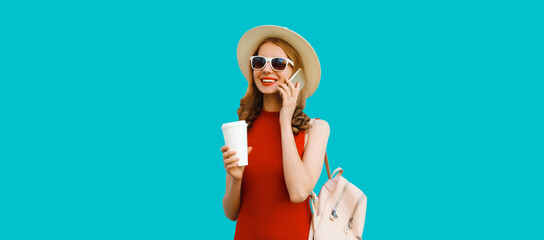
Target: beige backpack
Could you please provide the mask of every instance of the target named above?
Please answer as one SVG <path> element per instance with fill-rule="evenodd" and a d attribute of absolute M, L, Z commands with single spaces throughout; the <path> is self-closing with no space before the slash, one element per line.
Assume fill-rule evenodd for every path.
<path fill-rule="evenodd" d="M 312 222 L 309 235 L 309 240 L 321 240 L 362 239 L 365 218 L 366 214 L 367 198 L 365 194 L 358 188 L 345 179 L 342 175 L 343 171 L 342 168 L 337 168 L 331 176 L 327 155 L 325 152 L 325 163 L 329 180 L 323 185 L 318 196 L 312 191 L 310 198 L 310 204 L 312 211 Z"/>

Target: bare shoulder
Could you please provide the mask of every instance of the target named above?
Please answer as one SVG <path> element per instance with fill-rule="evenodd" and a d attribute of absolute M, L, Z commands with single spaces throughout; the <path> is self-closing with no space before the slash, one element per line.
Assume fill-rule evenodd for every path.
<path fill-rule="evenodd" d="M 327 136 L 330 132 L 330 127 L 328 123 L 324 120 L 320 119 L 317 119 L 313 121 L 311 129 L 314 133 L 318 133 L 327 134 Z"/>

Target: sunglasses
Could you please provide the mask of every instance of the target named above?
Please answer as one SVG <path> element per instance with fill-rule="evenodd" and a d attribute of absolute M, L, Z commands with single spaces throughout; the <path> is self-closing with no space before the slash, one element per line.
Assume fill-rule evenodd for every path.
<path fill-rule="evenodd" d="M 270 62 L 270 65 L 274 71 L 284 71 L 287 67 L 288 64 L 291 64 L 294 68 L 294 63 L 289 59 L 278 57 L 272 58 L 268 58 L 260 56 L 251 56 L 250 59 L 251 63 L 251 67 L 255 70 L 261 70 L 265 68 L 267 62 Z"/>

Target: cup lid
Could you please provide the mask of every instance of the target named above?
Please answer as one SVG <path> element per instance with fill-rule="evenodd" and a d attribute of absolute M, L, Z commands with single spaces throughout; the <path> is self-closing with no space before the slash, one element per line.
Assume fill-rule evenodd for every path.
<path fill-rule="evenodd" d="M 247 122 L 246 124 L 245 120 L 241 120 L 241 121 L 232 122 L 228 123 L 224 123 L 221 128 L 222 129 L 233 127 L 244 126 L 248 127 L 247 126 Z"/>

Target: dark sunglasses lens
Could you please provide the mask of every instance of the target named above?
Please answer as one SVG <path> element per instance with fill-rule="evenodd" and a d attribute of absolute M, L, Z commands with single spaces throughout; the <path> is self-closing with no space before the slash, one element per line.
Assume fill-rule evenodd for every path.
<path fill-rule="evenodd" d="M 287 65 L 287 60 L 283 58 L 273 58 L 271 62 L 274 69 L 279 70 L 285 70 L 285 69 Z"/>
<path fill-rule="evenodd" d="M 254 57 L 252 60 L 251 65 L 252 63 L 252 68 L 257 69 L 261 69 L 265 66 L 266 62 L 266 59 L 262 57 Z"/>

